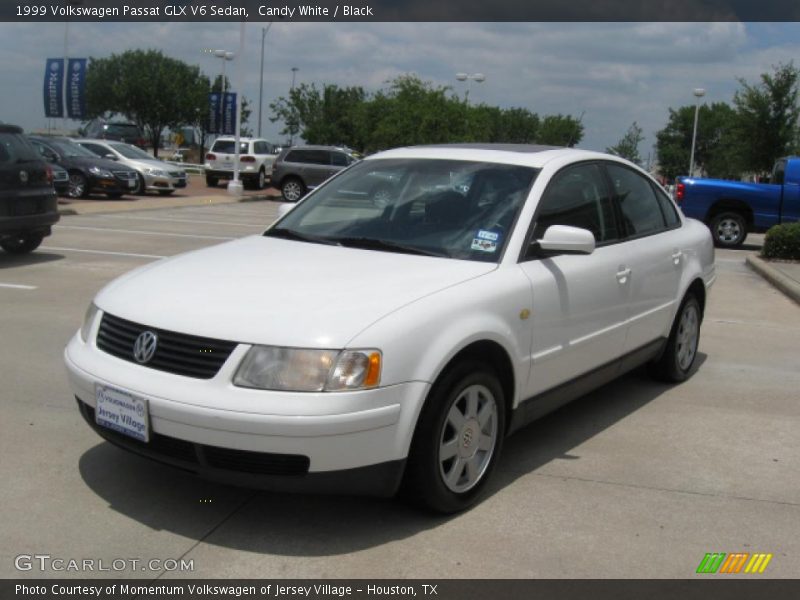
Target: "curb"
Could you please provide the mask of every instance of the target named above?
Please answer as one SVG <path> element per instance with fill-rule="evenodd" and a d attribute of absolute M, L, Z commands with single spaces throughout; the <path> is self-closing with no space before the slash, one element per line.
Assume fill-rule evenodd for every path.
<path fill-rule="evenodd" d="M 113 201 L 100 200 L 96 202 L 89 202 L 72 205 L 59 205 L 58 211 L 61 216 L 70 216 L 91 214 L 112 213 L 165 208 L 178 208 L 194 206 L 206 206 L 210 204 L 227 204 L 248 202 L 279 201 L 282 197 L 270 194 L 254 196 L 245 196 L 237 198 L 223 195 L 209 196 L 196 196 L 185 198 L 158 199 L 144 198 L 134 202 L 120 203 Z"/>
<path fill-rule="evenodd" d="M 800 284 L 754 254 L 749 254 L 746 258 L 746 264 L 791 299 L 800 305 Z"/>

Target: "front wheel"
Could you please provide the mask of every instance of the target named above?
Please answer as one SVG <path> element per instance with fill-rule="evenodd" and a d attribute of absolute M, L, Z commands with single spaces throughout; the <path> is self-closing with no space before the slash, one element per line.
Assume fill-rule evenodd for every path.
<path fill-rule="evenodd" d="M 500 454 L 505 428 L 505 407 L 503 390 L 495 373 L 485 365 L 473 362 L 465 362 L 446 372 L 433 387 L 422 410 L 411 446 L 404 486 L 411 499 L 437 512 L 450 513 L 462 510 L 474 504 L 488 481 Z"/>
<path fill-rule="evenodd" d="M 137 183 L 135 188 L 131 192 L 132 194 L 141 195 L 146 195 L 146 183 L 144 177 L 139 173 L 137 173 Z"/>
<path fill-rule="evenodd" d="M 689 376 L 697 354 L 702 316 L 700 305 L 696 296 L 691 293 L 686 296 L 679 309 L 669 336 L 666 347 L 660 359 L 650 365 L 651 374 L 657 379 L 672 383 L 678 383 L 686 380 Z"/>
<path fill-rule="evenodd" d="M 710 227 L 716 246 L 724 248 L 734 248 L 742 245 L 747 234 L 747 224 L 745 219 L 741 214 L 733 212 L 727 212 L 716 215 L 711 222 Z"/>
<path fill-rule="evenodd" d="M 8 253 L 17 255 L 30 253 L 37 248 L 43 240 L 43 235 L 25 234 L 18 234 L 18 235 L 0 240 L 0 246 Z"/>
<path fill-rule="evenodd" d="M 69 174 L 68 198 L 85 198 L 89 192 L 89 188 L 87 180 L 85 176 L 79 172 L 73 172 Z"/>

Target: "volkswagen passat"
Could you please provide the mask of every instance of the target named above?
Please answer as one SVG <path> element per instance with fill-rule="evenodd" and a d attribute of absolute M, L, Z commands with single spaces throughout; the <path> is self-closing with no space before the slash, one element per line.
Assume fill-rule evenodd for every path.
<path fill-rule="evenodd" d="M 401 486 L 426 506 L 448 513 L 475 503 L 498 461 L 505 437 L 530 421 L 643 363 L 659 378 L 679 383 L 692 373 L 708 289 L 714 280 L 713 245 L 706 226 L 683 217 L 661 187 L 639 168 L 617 157 L 573 149 L 527 146 L 434 146 L 398 149 L 371 156 L 337 175 L 296 205 L 284 205 L 281 218 L 264 233 L 146 265 L 111 283 L 96 296 L 81 328 L 65 349 L 65 361 L 82 416 L 102 437 L 126 449 L 219 481 L 269 489 L 394 494 Z M 363 177 L 393 183 L 381 202 L 363 202 Z"/>

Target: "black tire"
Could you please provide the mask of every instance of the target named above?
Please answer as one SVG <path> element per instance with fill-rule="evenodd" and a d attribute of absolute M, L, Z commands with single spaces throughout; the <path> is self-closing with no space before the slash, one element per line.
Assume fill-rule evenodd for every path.
<path fill-rule="evenodd" d="M 87 178 L 83 174 L 78 171 L 73 171 L 69 173 L 69 185 L 67 193 L 67 196 L 71 198 L 86 198 L 89 194 L 89 187 Z"/>
<path fill-rule="evenodd" d="M 744 216 L 736 212 L 724 212 L 714 216 L 711 221 L 709 227 L 712 233 L 715 245 L 722 248 L 735 248 L 742 245 L 747 235 L 747 222 Z"/>
<path fill-rule="evenodd" d="M 18 235 L 0 240 L 0 245 L 7 253 L 11 254 L 20 255 L 29 253 L 38 248 L 42 241 L 44 236 L 37 234 L 18 234 Z"/>
<path fill-rule="evenodd" d="M 146 183 L 144 177 L 139 173 L 137 173 L 137 186 L 133 189 L 131 193 L 138 195 L 146 195 Z"/>
<path fill-rule="evenodd" d="M 263 166 L 259 171 L 257 178 L 255 180 L 255 190 L 261 190 L 265 188 L 267 184 L 267 180 L 266 173 Z"/>
<path fill-rule="evenodd" d="M 691 374 L 696 357 L 700 334 L 700 327 L 703 317 L 699 301 L 695 295 L 690 292 L 685 297 L 676 315 L 664 352 L 660 358 L 649 365 L 650 374 L 658 380 L 673 383 L 684 382 Z"/>
<path fill-rule="evenodd" d="M 305 186 L 301 180 L 295 177 L 288 177 L 281 182 L 281 190 L 283 198 L 287 202 L 297 202 L 305 195 L 306 191 Z"/>
<path fill-rule="evenodd" d="M 164 196 L 168 196 L 173 194 L 174 190 L 159 190 L 159 195 Z"/>
<path fill-rule="evenodd" d="M 419 418 L 410 449 L 403 486 L 404 495 L 413 502 L 440 513 L 451 513 L 463 510 L 477 502 L 499 458 L 505 432 L 505 404 L 503 391 L 497 376 L 489 367 L 478 362 L 466 361 L 446 371 L 432 387 Z M 454 427 L 451 414 L 463 419 L 458 429 Z M 474 396 L 474 410 L 470 410 L 470 399 Z"/>
<path fill-rule="evenodd" d="M 219 180 L 217 177 L 207 175 L 206 177 L 206 181 L 207 187 L 217 187 Z"/>

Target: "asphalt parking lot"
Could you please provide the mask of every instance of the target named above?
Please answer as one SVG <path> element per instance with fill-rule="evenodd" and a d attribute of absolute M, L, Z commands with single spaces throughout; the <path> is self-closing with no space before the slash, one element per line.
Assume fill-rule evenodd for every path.
<path fill-rule="evenodd" d="M 63 346 L 80 325 L 88 302 L 105 283 L 132 268 L 156 259 L 262 231 L 277 214 L 276 201 L 64 216 L 40 250 L 25 258 L 0 254 L 0 380 L 0 577 L 108 577 L 411 578 L 691 578 L 706 552 L 763 552 L 775 555 L 763 577 L 796 577 L 800 569 L 800 401 L 800 308 L 747 268 L 744 259 L 757 245 L 717 253 L 718 279 L 710 298 L 701 335 L 698 372 L 685 384 L 669 388 L 635 372 L 589 395 L 514 435 L 508 442 L 487 499 L 470 511 L 447 518 L 424 515 L 398 501 L 365 498 L 278 495 L 216 485 L 128 454 L 105 443 L 82 421 L 69 390 L 62 361 Z M 67 560 L 193 560 L 192 572 L 126 569 L 103 572 L 17 571 L 14 558 L 22 554 L 45 554 Z"/>

